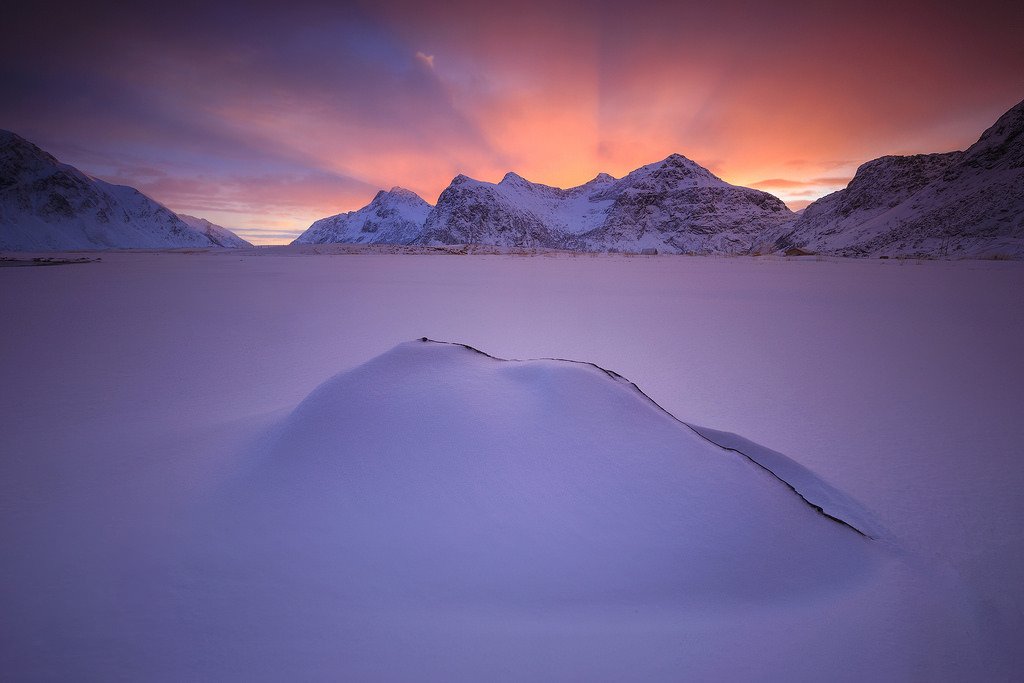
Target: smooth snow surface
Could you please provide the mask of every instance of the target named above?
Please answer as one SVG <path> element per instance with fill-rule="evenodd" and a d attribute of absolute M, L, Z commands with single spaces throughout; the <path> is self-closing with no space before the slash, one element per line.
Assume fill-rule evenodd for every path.
<path fill-rule="evenodd" d="M 0 502 L 0 679 L 20 680 L 1012 680 L 1021 668 L 1023 518 L 1024 368 L 1024 271 L 1018 263 L 856 261 L 585 256 L 310 256 L 296 250 L 241 250 L 193 254 L 105 254 L 101 262 L 44 268 L 0 268 L 0 302 L 7 318 L 0 340 Z M 410 341 L 421 337 L 465 342 L 502 358 L 577 358 L 620 373 L 629 382 L 583 362 L 497 360 L 456 345 Z M 800 497 L 869 534 L 869 539 L 819 513 Z"/>

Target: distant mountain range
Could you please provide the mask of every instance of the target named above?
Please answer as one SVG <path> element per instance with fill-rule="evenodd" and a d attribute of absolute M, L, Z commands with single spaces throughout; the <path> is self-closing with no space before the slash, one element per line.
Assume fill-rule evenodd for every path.
<path fill-rule="evenodd" d="M 951 258 L 990 257 L 1024 258 L 1024 101 L 1007 112 L 965 152 L 883 157 L 863 164 L 847 188 L 823 197 L 796 214 L 771 194 L 729 184 L 678 153 L 617 179 L 603 173 L 579 187 L 562 189 L 530 182 L 510 172 L 497 185 L 458 175 L 432 207 L 412 192 L 399 188 L 380 193 L 365 209 L 317 221 L 295 243 L 349 242 L 438 245 L 482 244 L 512 247 L 635 252 L 654 249 L 666 253 L 711 254 L 742 254 L 789 251 L 834 255 Z"/>
<path fill-rule="evenodd" d="M 662 161 L 645 166 L 618 180 L 604 173 L 576 188 L 562 189 L 534 183 L 510 172 L 497 185 L 458 175 L 432 207 L 412 192 L 399 188 L 379 193 L 367 208 L 317 221 L 294 243 L 339 242 L 419 244 L 424 245 L 474 244 L 587 251 L 639 251 L 650 248 L 671 253 L 739 253 L 748 251 L 758 236 L 796 218 L 780 199 L 758 190 L 730 185 L 689 159 L 675 153 Z"/>
<path fill-rule="evenodd" d="M 128 248 L 234 247 L 251 245 L 226 229 L 201 219 L 180 216 L 133 188 L 111 184 L 89 176 L 73 167 L 62 163 L 35 145 L 8 131 L 0 131 L 0 250 L 27 251 L 59 251 Z"/>
<path fill-rule="evenodd" d="M 474 243 L 594 251 L 639 251 L 650 248 L 673 253 L 732 253 L 747 250 L 757 235 L 795 218 L 781 200 L 761 191 L 730 185 L 684 156 L 674 154 L 662 161 L 641 167 L 619 180 L 603 173 L 584 185 L 564 190 L 530 182 L 510 172 L 496 185 L 458 176 L 442 194 L 425 222 L 423 233 L 416 243 L 432 245 L 460 243 Z"/>
<path fill-rule="evenodd" d="M 399 187 L 379 192 L 365 208 L 317 220 L 293 244 L 347 243 L 356 244 L 448 245 L 472 244 L 596 252 L 647 252 L 696 254 L 809 253 L 855 257 L 1024 258 L 1024 105 L 1023 101 L 1008 111 L 966 151 L 885 157 L 864 163 L 846 188 L 822 198 L 795 214 L 772 194 L 727 183 L 678 153 L 617 178 L 604 174 L 569 190 L 533 183 L 512 172 L 495 184 L 457 175 L 432 206 L 413 192 Z M 64 164 L 13 133 L 0 130 L 0 250 L 61 250 L 123 248 L 238 247 L 251 245 L 229 231 L 202 219 L 176 214 L 132 188 L 105 183 Z"/>

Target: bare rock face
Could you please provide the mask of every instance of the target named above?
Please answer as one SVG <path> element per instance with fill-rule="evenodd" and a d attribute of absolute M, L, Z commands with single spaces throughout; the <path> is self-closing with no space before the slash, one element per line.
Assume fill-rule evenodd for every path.
<path fill-rule="evenodd" d="M 849 256 L 910 256 L 940 258 L 1005 257 L 1024 258 L 1024 101 L 999 118 L 968 151 L 937 154 L 883 157 L 862 165 L 848 187 L 812 203 L 774 245 L 782 249 L 796 247 L 812 252 Z"/>
<path fill-rule="evenodd" d="M 114 185 L 91 177 L 71 166 L 64 164 L 35 145 L 8 131 L 0 131 L 0 249 L 26 251 L 83 250 L 118 248 L 154 248 L 211 247 L 216 245 L 208 236 L 192 228 L 173 212 L 131 187 Z"/>

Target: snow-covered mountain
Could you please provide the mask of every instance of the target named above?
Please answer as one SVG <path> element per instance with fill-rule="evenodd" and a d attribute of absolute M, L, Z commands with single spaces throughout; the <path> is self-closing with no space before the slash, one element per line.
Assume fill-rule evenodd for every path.
<path fill-rule="evenodd" d="M 679 253 L 745 253 L 754 248 L 761 233 L 795 217 L 780 199 L 763 191 L 731 185 L 692 161 L 676 154 L 661 162 L 642 167 L 613 184 L 602 196 L 615 199 L 601 227 L 587 235 L 587 246 L 593 250 L 617 249 L 628 251 L 650 248 Z"/>
<path fill-rule="evenodd" d="M 1000 256 L 1024 258 L 1024 101 L 1009 110 L 965 152 L 904 156 L 885 156 L 862 165 L 846 189 L 835 192 L 809 205 L 793 225 L 783 231 L 776 244 L 779 248 L 799 247 L 808 251 L 845 256 L 921 256 L 946 258 Z"/>
<path fill-rule="evenodd" d="M 600 225 L 600 218 L 611 204 L 611 200 L 590 201 L 592 197 L 615 181 L 611 177 L 602 175 L 583 185 L 567 190 L 530 182 L 514 173 L 509 173 L 497 184 L 475 180 L 464 175 L 457 176 L 441 195 L 435 208 L 427 218 L 423 234 L 418 242 L 424 244 L 486 244 L 512 247 L 578 249 L 584 245 L 579 235 Z"/>
<path fill-rule="evenodd" d="M 327 217 L 314 222 L 306 231 L 292 242 L 296 244 L 345 243 L 368 244 L 380 243 L 389 244 L 410 244 L 421 235 L 425 221 L 433 207 L 415 193 L 400 187 L 394 187 L 389 191 L 380 190 L 368 205 L 358 210 Z"/>
<path fill-rule="evenodd" d="M 563 189 L 530 182 L 511 172 L 495 185 L 458 175 L 441 195 L 416 243 L 432 245 L 472 243 L 519 247 L 538 247 L 590 251 L 636 251 L 651 248 L 672 253 L 743 253 L 751 250 L 760 234 L 795 218 L 781 200 L 761 191 L 730 185 L 687 158 L 675 153 L 664 160 L 640 168 L 618 180 L 604 173 L 575 188 Z"/>
<path fill-rule="evenodd" d="M 245 240 L 230 230 L 221 226 L 212 223 L 205 219 L 185 214 L 178 214 L 179 218 L 193 229 L 207 236 L 216 246 L 228 248 L 241 248 L 254 246 L 251 243 Z"/>
<path fill-rule="evenodd" d="M 117 248 L 163 248 L 216 246 L 214 242 L 204 234 L 193 229 L 173 212 L 131 187 L 115 185 L 90 177 L 72 166 L 61 163 L 51 155 L 12 132 L 0 130 L 0 249 L 25 251 L 82 250 Z"/>

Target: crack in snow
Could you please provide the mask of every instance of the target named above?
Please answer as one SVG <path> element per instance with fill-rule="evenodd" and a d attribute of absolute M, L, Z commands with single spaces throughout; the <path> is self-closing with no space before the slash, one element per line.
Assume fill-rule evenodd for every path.
<path fill-rule="evenodd" d="M 807 498 L 792 484 L 755 458 L 740 450 L 720 444 L 702 433 L 691 425 L 680 419 L 660 405 L 633 382 L 618 373 L 591 362 L 560 358 L 546 358 L 534 359 L 572 363 L 590 366 L 600 371 L 616 382 L 628 385 L 659 410 L 704 440 L 723 450 L 736 453 L 766 472 L 787 488 L 808 506 L 824 517 L 851 530 L 863 537 L 872 540 L 876 539 L 850 523 L 823 510 L 824 509 Z M 504 362 L 525 362 L 521 359 L 506 359 L 497 357 L 464 343 L 435 340 L 421 336 L 420 342 L 458 346 L 491 359 Z"/>

